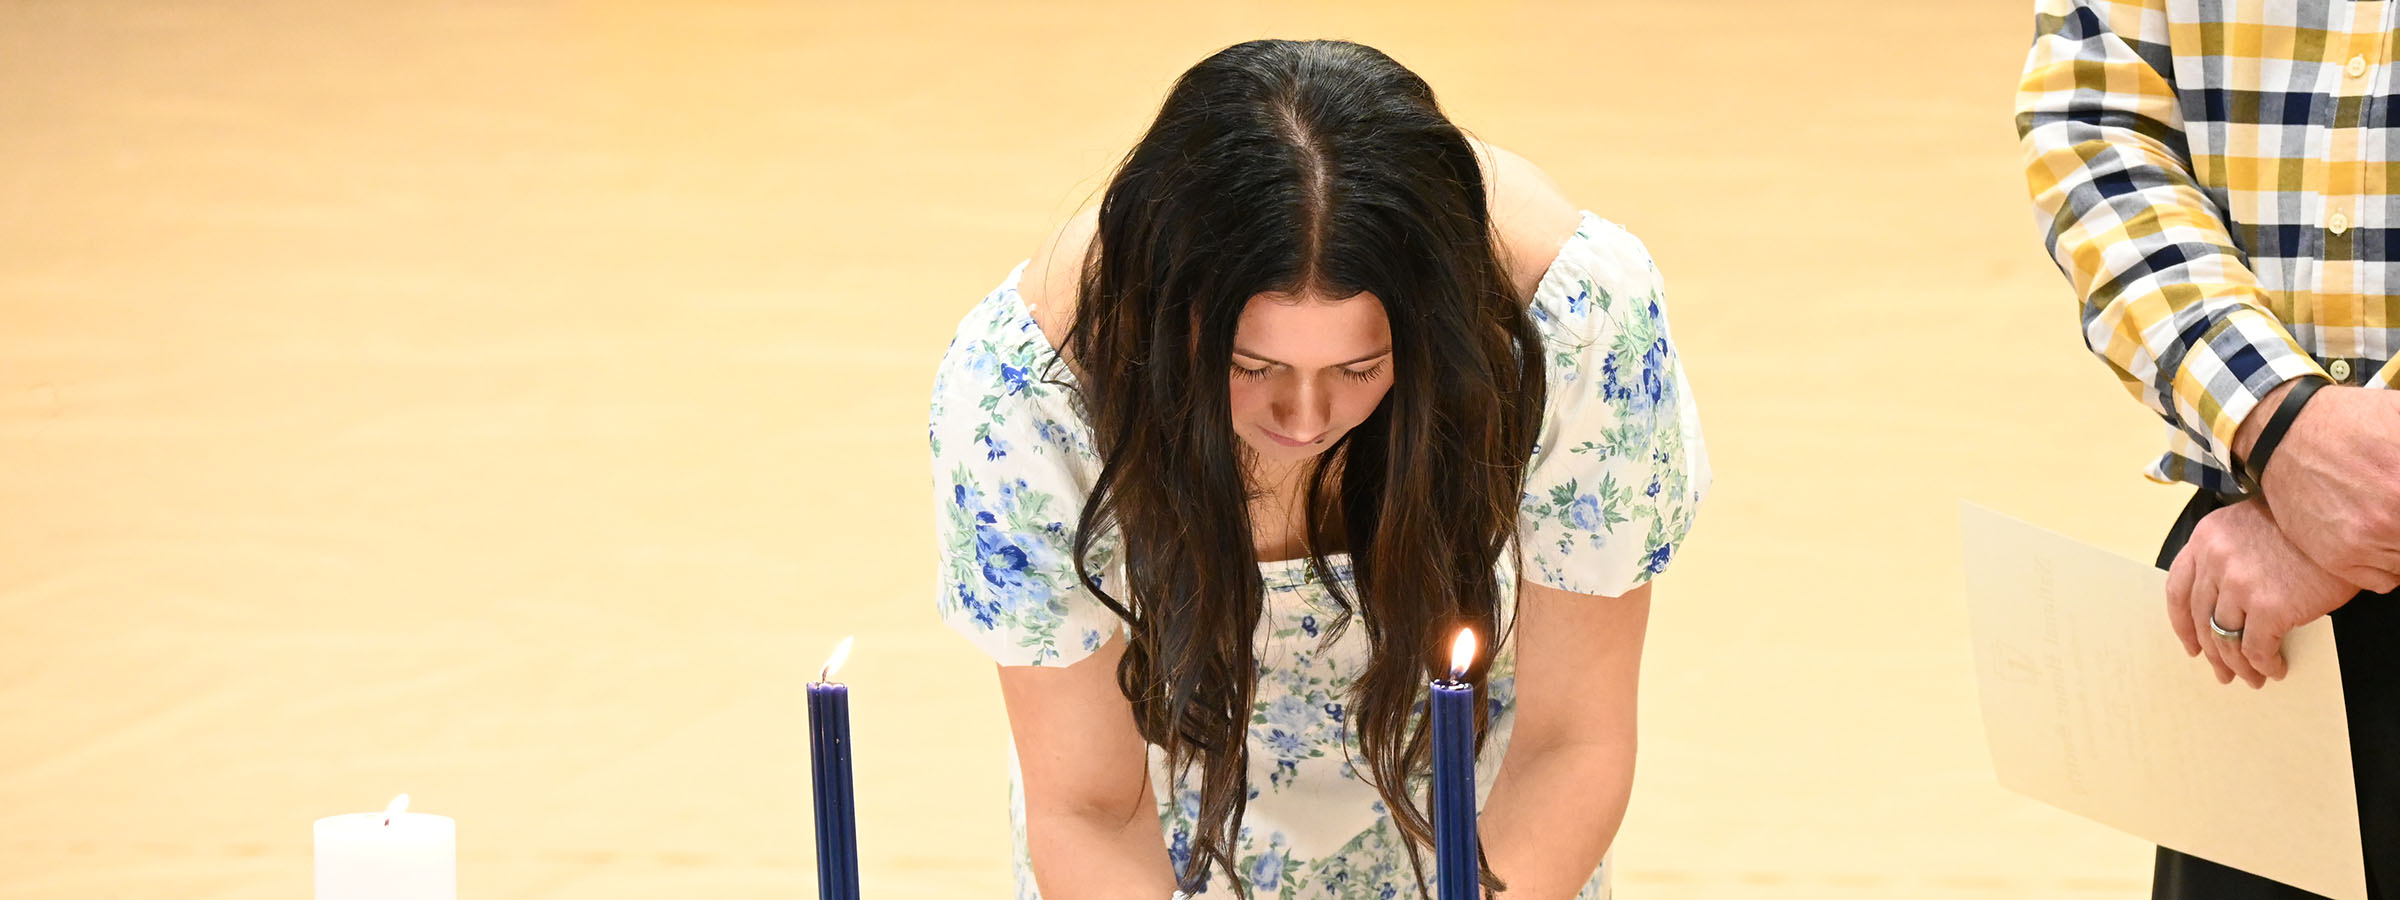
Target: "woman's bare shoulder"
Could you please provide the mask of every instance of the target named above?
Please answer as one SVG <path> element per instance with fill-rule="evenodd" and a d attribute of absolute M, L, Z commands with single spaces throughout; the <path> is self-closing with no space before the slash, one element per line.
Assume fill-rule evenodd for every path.
<path fill-rule="evenodd" d="M 1489 203 L 1500 245 L 1499 252 L 1523 298 L 1529 298 L 1555 259 L 1562 245 L 1575 233 L 1581 222 L 1581 211 L 1541 169 L 1523 157 L 1502 148 L 1470 139 L 1483 162 Z"/>
<path fill-rule="evenodd" d="M 1078 213 L 1052 233 L 1030 259 L 1018 285 L 1019 294 L 1053 348 L 1058 347 L 1072 324 L 1083 270 L 1096 230 L 1097 207 L 1093 206 Z"/>

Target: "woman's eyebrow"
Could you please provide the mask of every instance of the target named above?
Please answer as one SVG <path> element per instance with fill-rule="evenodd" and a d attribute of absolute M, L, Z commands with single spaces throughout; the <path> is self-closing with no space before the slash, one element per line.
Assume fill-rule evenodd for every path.
<path fill-rule="evenodd" d="M 1354 365 L 1383 357 L 1392 353 L 1392 349 L 1388 346 L 1378 351 L 1349 361 L 1333 364 L 1333 368 Z M 1278 360 L 1245 350 L 1237 346 L 1232 350 L 1236 354 L 1263 362 L 1275 365 L 1289 365 Z"/>

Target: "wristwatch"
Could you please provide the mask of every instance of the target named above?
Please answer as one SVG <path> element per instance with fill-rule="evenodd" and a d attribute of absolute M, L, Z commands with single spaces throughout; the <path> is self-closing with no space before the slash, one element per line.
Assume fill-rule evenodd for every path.
<path fill-rule="evenodd" d="M 2311 374 L 2294 379 L 2293 385 L 2273 410 L 2266 411 L 2269 417 L 2254 442 L 2248 458 L 2235 461 L 2234 472 L 2239 488 L 2246 495 L 2263 496 L 2263 476 L 2272 455 L 2303 407 L 2318 390 L 2332 383 L 2322 376 Z"/>

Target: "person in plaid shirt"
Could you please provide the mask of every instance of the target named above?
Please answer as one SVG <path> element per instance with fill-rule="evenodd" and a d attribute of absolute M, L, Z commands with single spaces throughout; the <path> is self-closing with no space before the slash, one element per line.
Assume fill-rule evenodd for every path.
<path fill-rule="evenodd" d="M 2079 298 L 2085 343 L 2169 428 L 2169 447 L 2148 475 L 2198 489 L 2160 553 L 2169 572 L 2168 620 L 2189 653 L 2206 658 L 2220 682 L 2259 686 L 2285 672 L 2278 645 L 2290 629 L 2330 613 L 2340 647 L 2370 893 L 2400 898 L 2400 652 L 2400 454 L 2400 370 L 2400 97 L 2393 35 L 2400 16 L 2385 0 L 2225 3 L 2212 0 L 2039 0 L 2036 33 L 2015 106 L 2030 188 L 2049 249 Z M 2160 848 L 2152 893 L 2163 898 L 2313 897 L 2296 888 Z M 2194 791 L 2245 791 L 2193 771 Z"/>

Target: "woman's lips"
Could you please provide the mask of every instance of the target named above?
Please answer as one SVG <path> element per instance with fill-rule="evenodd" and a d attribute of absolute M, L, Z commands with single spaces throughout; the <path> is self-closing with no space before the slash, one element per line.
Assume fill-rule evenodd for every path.
<path fill-rule="evenodd" d="M 1268 429 L 1262 429 L 1263 432 L 1278 443 L 1288 447 L 1305 447 L 1310 446 L 1315 442 L 1311 440 L 1307 441 L 1296 440 Z"/>

